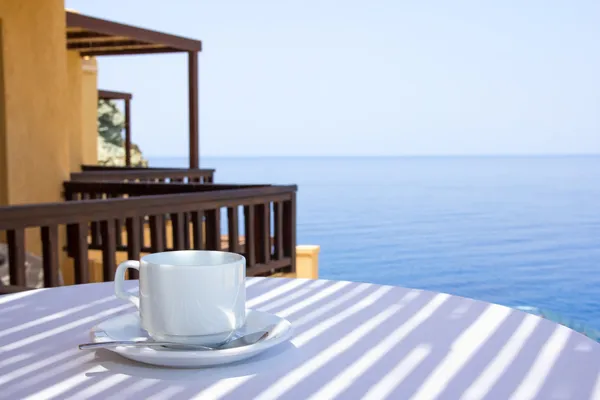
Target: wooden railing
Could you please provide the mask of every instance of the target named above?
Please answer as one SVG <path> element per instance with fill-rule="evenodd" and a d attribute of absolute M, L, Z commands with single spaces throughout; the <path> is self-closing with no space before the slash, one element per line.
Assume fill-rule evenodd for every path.
<path fill-rule="evenodd" d="M 71 182 L 64 182 L 64 197 L 66 201 L 96 199 L 125 198 L 156 195 L 187 193 L 210 192 L 239 189 L 268 187 L 272 185 L 207 184 L 189 183 L 170 183 L 126 182 Z M 177 223 L 176 216 L 167 213 L 162 229 L 163 242 L 165 251 L 177 250 L 176 244 L 178 239 L 174 237 L 176 233 L 168 224 Z M 182 217 L 183 229 L 183 248 L 190 249 L 190 234 L 192 217 L 191 213 L 183 213 Z M 90 236 L 91 240 L 90 249 L 100 249 L 101 243 L 100 223 L 94 220 L 90 225 Z M 128 251 L 123 236 L 119 233 L 124 231 L 125 220 L 117 218 L 115 222 L 116 236 L 117 241 L 116 246 L 118 251 Z M 151 247 L 148 240 L 144 241 L 144 235 L 143 231 L 148 229 L 149 218 L 142 221 L 146 226 L 142 228 L 141 238 L 142 252 L 151 252 Z M 221 220 L 227 220 L 226 210 L 221 210 Z M 68 246 L 69 254 L 73 254 L 72 246 Z M 242 252 L 244 244 L 242 242 L 241 246 Z"/>
<path fill-rule="evenodd" d="M 188 168 L 168 167 L 153 167 L 131 166 L 116 166 L 94 165 L 81 165 L 81 171 L 85 172 L 94 171 L 120 171 L 143 170 L 188 170 Z"/>
<path fill-rule="evenodd" d="M 226 250 L 243 254 L 247 259 L 247 276 L 263 275 L 278 271 L 295 272 L 296 230 L 296 185 L 236 188 L 225 190 L 200 191 L 196 193 L 183 193 L 121 198 L 89 200 L 73 200 L 62 203 L 53 203 L 0 207 L 0 234 L 5 231 L 8 244 L 10 285 L 22 288 L 26 286 L 25 267 L 25 229 L 38 228 L 41 240 L 45 287 L 57 286 L 59 282 L 58 275 L 62 241 L 59 228 L 66 225 L 67 229 L 69 255 L 74 259 L 74 283 L 86 283 L 90 281 L 88 261 L 88 249 L 97 248 L 102 251 L 103 280 L 108 281 L 113 279 L 116 263 L 117 241 L 120 234 L 117 230 L 116 220 L 124 220 L 125 230 L 123 248 L 127 250 L 128 259 L 138 259 L 143 251 L 158 252 L 165 250 L 164 229 L 167 220 L 171 225 L 174 249 L 193 249 Z M 226 209 L 227 247 L 222 249 L 221 240 L 221 209 Z M 74 196 L 76 184 L 65 186 L 70 196 Z M 147 243 L 143 234 L 144 224 L 149 228 L 149 239 Z M 187 240 L 185 220 L 189 216 L 189 232 Z M 93 229 L 99 229 L 99 237 L 94 239 Z M 173 186 L 192 186 L 199 187 L 204 185 L 178 185 Z M 244 241 L 240 241 L 240 231 L 244 236 Z M 274 228 L 271 233 L 271 220 Z"/>
<path fill-rule="evenodd" d="M 81 166 L 86 168 L 81 172 L 71 173 L 71 180 L 81 182 L 114 181 L 124 182 L 122 181 L 161 182 L 200 183 L 214 183 L 214 169 L 198 169 L 164 168 L 106 167 L 99 168 L 87 166 Z"/>
<path fill-rule="evenodd" d="M 81 165 L 81 170 L 85 172 L 86 171 L 101 171 L 132 170 L 154 170 L 175 169 L 184 169 L 182 168 L 160 167 L 154 167 L 132 166 L 118 166 L 96 165 Z"/>
<path fill-rule="evenodd" d="M 84 181 L 65 181 L 63 184 L 65 200 L 82 200 L 125 197 L 134 197 L 152 195 L 186 193 L 209 192 L 238 189 L 271 187 L 273 185 L 265 184 L 207 184 L 172 182 L 168 184 L 151 182 L 130 182 L 96 181 L 92 182 Z"/>

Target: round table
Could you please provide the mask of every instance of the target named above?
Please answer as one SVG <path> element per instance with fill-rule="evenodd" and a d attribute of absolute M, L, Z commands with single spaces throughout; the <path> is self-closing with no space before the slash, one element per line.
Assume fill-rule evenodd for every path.
<path fill-rule="evenodd" d="M 247 282 L 248 307 L 275 313 L 290 320 L 295 329 L 292 340 L 244 362 L 207 369 L 171 369 L 154 367 L 129 361 L 107 350 L 79 351 L 76 345 L 87 341 L 90 328 L 99 322 L 118 314 L 133 312 L 132 306 L 114 298 L 112 283 L 81 285 L 24 292 L 0 297 L 0 398 L 149 399 L 169 398 L 286 399 L 370 398 L 415 399 L 600 399 L 600 344 L 563 326 L 514 309 L 450 295 L 397 287 L 335 281 L 268 278 L 249 278 Z M 137 281 L 130 281 L 131 288 L 135 288 Z"/>

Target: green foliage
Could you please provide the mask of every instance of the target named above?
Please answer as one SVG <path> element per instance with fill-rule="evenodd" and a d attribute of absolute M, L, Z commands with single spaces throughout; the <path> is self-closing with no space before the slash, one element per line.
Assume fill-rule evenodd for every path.
<path fill-rule="evenodd" d="M 106 142 L 119 146 L 124 146 L 123 132 L 125 119 L 123 114 L 117 107 L 113 101 L 109 100 L 100 99 L 98 103 L 98 123 L 99 135 L 103 137 Z"/>

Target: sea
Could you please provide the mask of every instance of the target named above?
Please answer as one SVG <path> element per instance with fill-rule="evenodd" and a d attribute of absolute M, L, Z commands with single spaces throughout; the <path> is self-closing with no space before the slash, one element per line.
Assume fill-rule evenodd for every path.
<path fill-rule="evenodd" d="M 297 228 L 298 244 L 320 244 L 319 273 L 320 278 L 395 285 L 447 293 L 525 309 L 543 310 L 595 329 L 600 329 L 600 156 L 548 156 L 532 157 L 507 157 L 205 157 L 201 159 L 201 168 L 216 168 L 215 183 L 262 183 L 298 185 Z M 187 167 L 187 158 L 170 158 L 150 157 L 150 167 Z"/>

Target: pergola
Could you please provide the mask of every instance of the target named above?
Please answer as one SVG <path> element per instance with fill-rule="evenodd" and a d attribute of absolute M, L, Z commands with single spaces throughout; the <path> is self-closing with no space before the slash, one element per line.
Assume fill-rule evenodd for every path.
<path fill-rule="evenodd" d="M 132 94 L 130 93 L 113 91 L 102 90 L 98 90 L 98 99 L 109 100 L 124 100 L 125 107 L 124 108 L 124 119 L 125 141 L 125 166 L 131 166 L 131 121 L 130 102 L 132 98 Z"/>
<path fill-rule="evenodd" d="M 189 162 L 190 168 L 199 168 L 199 122 L 198 113 L 199 109 L 198 94 L 198 54 L 203 46 L 200 41 L 100 19 L 72 12 L 66 11 L 67 39 L 67 49 L 78 51 L 82 57 L 92 56 L 129 55 L 188 52 L 189 138 Z M 131 141 L 131 136 L 129 124 L 129 101 L 126 99 L 126 157 L 129 158 Z M 119 92 L 104 92 L 114 94 Z"/>

